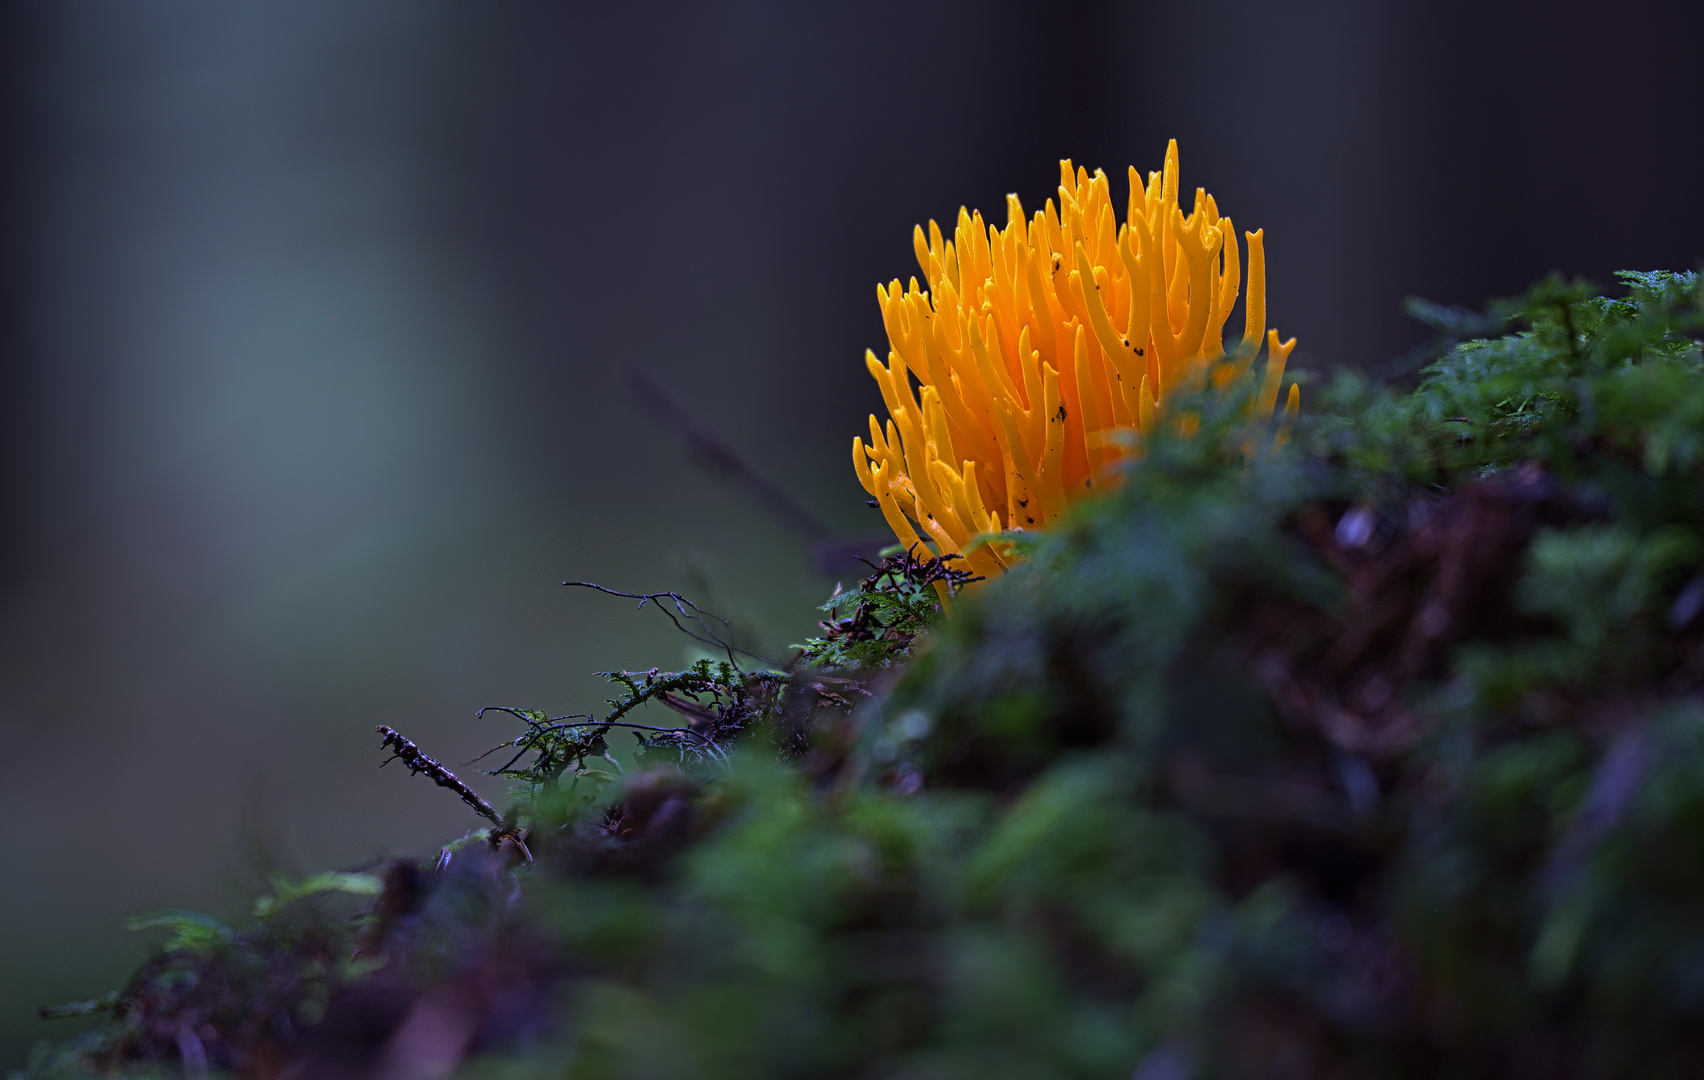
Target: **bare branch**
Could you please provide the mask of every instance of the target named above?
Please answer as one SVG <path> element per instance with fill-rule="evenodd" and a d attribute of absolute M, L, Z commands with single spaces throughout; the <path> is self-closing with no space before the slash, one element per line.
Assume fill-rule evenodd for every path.
<path fill-rule="evenodd" d="M 508 825 L 486 800 L 441 764 L 423 753 L 416 744 L 389 726 L 381 725 L 376 730 L 383 736 L 382 747 L 393 749 L 392 756 L 381 763 L 381 768 L 391 760 L 402 759 L 412 774 L 423 773 L 439 785 L 454 791 L 467 805 L 502 829 L 509 829 Z"/>

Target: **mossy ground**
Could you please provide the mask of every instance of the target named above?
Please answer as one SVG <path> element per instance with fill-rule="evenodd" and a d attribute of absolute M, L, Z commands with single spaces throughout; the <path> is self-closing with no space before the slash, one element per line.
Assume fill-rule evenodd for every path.
<path fill-rule="evenodd" d="M 1155 438 L 1116 488 L 1037 540 L 1016 572 L 965 591 L 935 627 L 927 566 L 899 563 L 836 602 L 823 634 L 789 667 L 754 666 L 735 651 L 682 672 L 618 673 L 622 694 L 602 718 L 525 712 L 506 767 L 522 786 L 501 824 L 431 859 L 312 879 L 262 901 L 247 928 L 171 914 L 178 936 L 99 1009 L 112 1020 L 71 1045 L 43 1048 L 23 1077 L 114 1075 L 601 1077 L 1687 1077 L 1704 1073 L 1704 321 L 1696 275 L 1625 274 L 1625 298 L 1552 279 L 1487 316 L 1416 307 L 1445 337 L 1436 360 L 1401 388 L 1346 375 L 1312 391 L 1303 422 L 1281 448 L 1235 398 L 1192 399 L 1193 436 Z M 645 701 L 667 707 L 626 762 L 621 724 Z"/>

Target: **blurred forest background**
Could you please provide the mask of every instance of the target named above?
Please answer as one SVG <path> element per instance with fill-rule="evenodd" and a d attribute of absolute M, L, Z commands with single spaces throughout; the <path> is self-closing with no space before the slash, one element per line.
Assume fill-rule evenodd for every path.
<path fill-rule="evenodd" d="M 451 796 L 380 762 L 375 725 L 389 722 L 453 765 L 509 734 L 480 704 L 586 711 L 605 695 L 592 670 L 679 662 L 683 643 L 655 614 L 557 584 L 582 577 L 629 590 L 680 589 L 744 620 L 772 648 L 804 636 L 829 585 L 798 530 L 693 463 L 685 442 L 636 400 L 624 372 L 643 366 L 836 537 L 880 532 L 847 466 L 847 445 L 879 401 L 860 356 L 884 340 L 872 286 L 913 272 L 910 226 L 970 204 L 1002 222 L 1009 189 L 1033 209 L 1052 192 L 1060 156 L 1113 174 L 1158 167 L 1168 136 L 1180 139 L 1185 187 L 1207 186 L 1242 228 L 1266 228 L 1272 322 L 1301 341 L 1293 365 L 1379 367 L 1426 336 L 1397 309 L 1406 294 L 1473 306 L 1557 268 L 1606 282 L 1617 267 L 1692 267 L 1704 250 L 1696 5 L 1438 0 L 1171 3 L 601 4 L 452 0 L 8 0 L 0 9 L 0 151 L 4 151 L 0 427 L 0 1068 L 50 1031 L 34 1006 L 96 994 L 120 982 L 149 944 L 122 929 L 126 915 L 172 905 L 235 914 L 266 876 L 354 864 L 387 853 L 425 853 L 477 823 Z"/>

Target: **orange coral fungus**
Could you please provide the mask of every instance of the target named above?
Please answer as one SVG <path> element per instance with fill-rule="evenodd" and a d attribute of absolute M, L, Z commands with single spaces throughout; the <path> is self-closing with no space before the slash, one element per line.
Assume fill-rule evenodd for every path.
<path fill-rule="evenodd" d="M 1167 149 L 1163 171 L 1150 173 L 1146 185 L 1132 167 L 1126 223 L 1117 224 L 1108 178 L 1062 162 L 1058 198 L 1027 219 L 1016 195 L 1007 196 L 1009 223 L 1003 231 L 961 208 L 953 239 L 947 242 L 935 222 L 914 229 L 914 249 L 929 289 L 896 281 L 876 289 L 891 346 L 887 366 L 865 354 L 891 415 L 884 429 L 871 415 L 869 446 L 854 438 L 854 468 L 903 544 L 963 554 L 978 573 L 999 574 L 1009 558 L 997 545 L 971 543 L 978 535 L 1045 527 L 1097 483 L 1114 475 L 1107 467 L 1133 451 L 1140 440 L 1117 433 L 1143 433 L 1164 420 L 1166 401 L 1184 387 L 1252 378 L 1252 359 L 1264 335 L 1270 357 L 1255 401 L 1259 415 L 1271 416 L 1293 342 L 1266 331 L 1263 233 L 1246 233 L 1250 269 L 1244 334 L 1227 359 L 1222 332 L 1241 285 L 1240 251 L 1232 221 L 1201 188 L 1187 217 L 1180 207 L 1176 140 Z M 1285 403 L 1286 422 L 1299 406 L 1294 385 Z"/>

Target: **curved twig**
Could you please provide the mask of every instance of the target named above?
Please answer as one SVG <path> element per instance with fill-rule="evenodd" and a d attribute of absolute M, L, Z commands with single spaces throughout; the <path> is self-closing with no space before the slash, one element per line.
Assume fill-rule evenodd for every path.
<path fill-rule="evenodd" d="M 706 611 L 680 594 L 673 592 L 657 592 L 645 594 L 634 594 L 608 588 L 594 582 L 580 581 L 563 581 L 562 585 L 589 588 L 612 596 L 639 600 L 641 609 L 648 602 L 652 603 L 668 617 L 678 630 L 699 642 L 719 649 L 726 653 L 730 664 L 741 669 L 734 653 L 739 653 L 766 665 L 772 663 L 768 658 L 725 640 L 708 627 L 705 617 L 714 619 L 731 632 L 733 623 L 726 618 Z M 682 618 L 696 623 L 705 630 L 704 636 L 683 625 Z M 675 610 L 671 611 L 663 602 L 663 597 L 673 602 Z"/>

